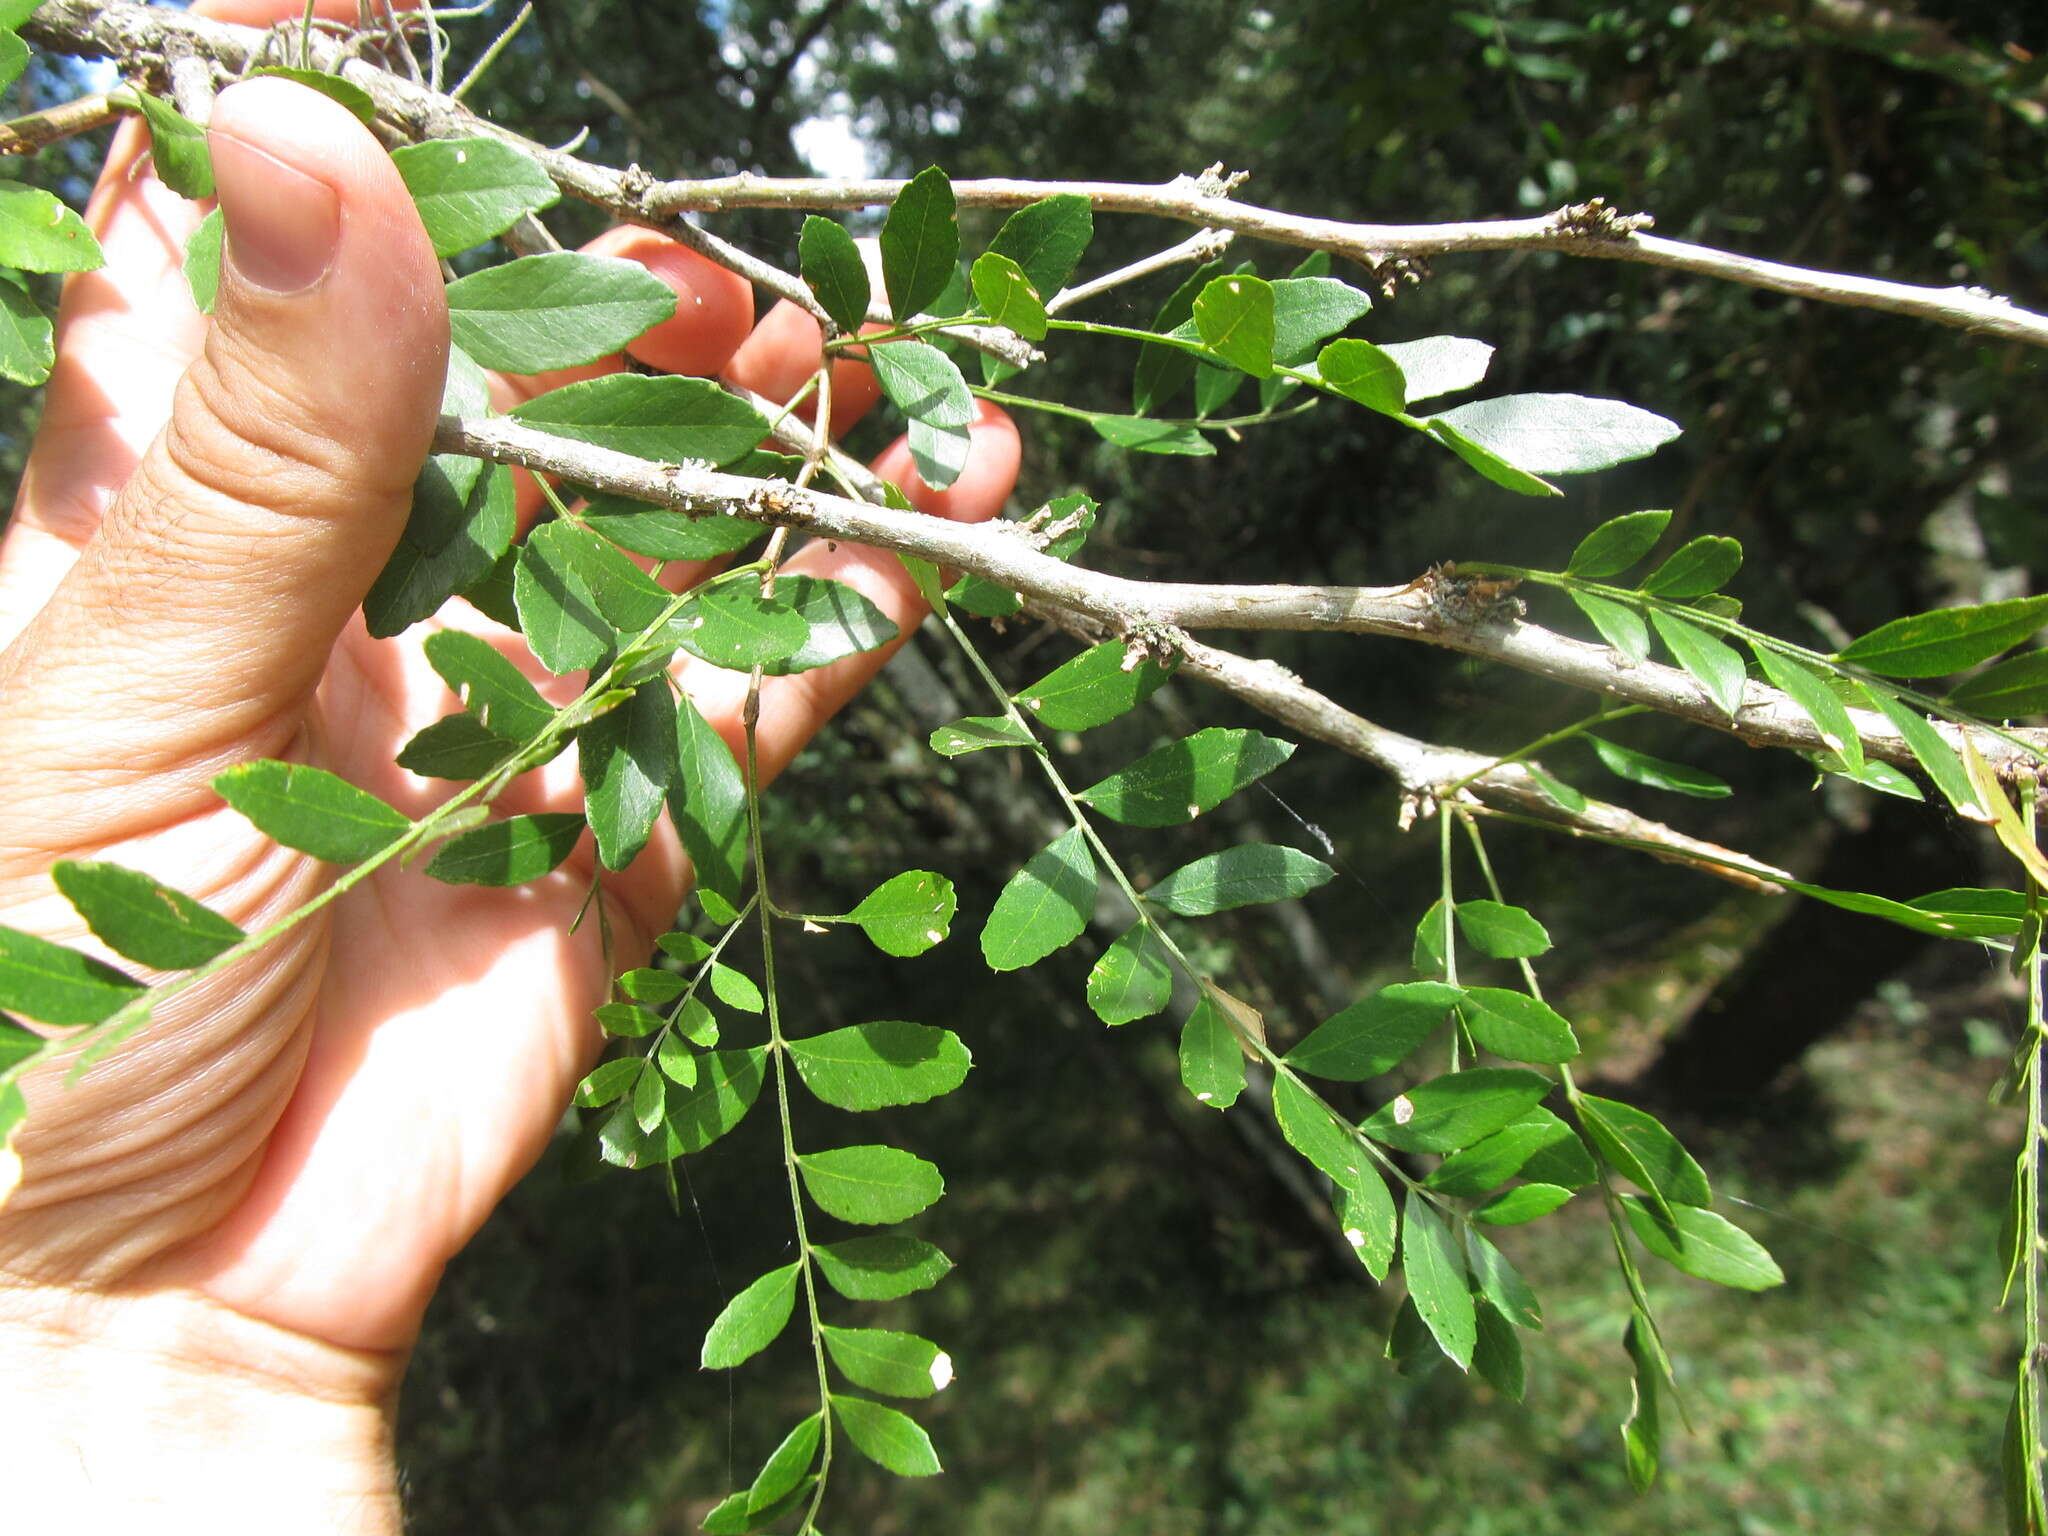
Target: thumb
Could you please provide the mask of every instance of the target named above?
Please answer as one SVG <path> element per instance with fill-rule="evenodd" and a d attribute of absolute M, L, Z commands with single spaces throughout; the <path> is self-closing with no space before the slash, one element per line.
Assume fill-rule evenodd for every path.
<path fill-rule="evenodd" d="M 30 631 L 39 676 L 33 691 L 59 712 L 82 696 L 62 674 L 89 667 L 91 693 L 126 718 L 125 745 L 144 746 L 157 769 L 295 727 L 337 636 L 394 546 L 435 425 L 449 335 L 438 265 L 400 176 L 367 128 L 329 97 L 274 77 L 236 84 L 218 97 L 208 134 L 226 237 L 216 314 L 203 349 L 179 384 L 169 421 Z"/>

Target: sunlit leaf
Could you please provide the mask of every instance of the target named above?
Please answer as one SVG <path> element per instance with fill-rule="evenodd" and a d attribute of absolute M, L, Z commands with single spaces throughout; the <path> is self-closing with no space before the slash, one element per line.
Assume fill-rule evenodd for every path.
<path fill-rule="evenodd" d="M 1469 338 L 1450 336 L 1433 336 L 1409 342 L 1388 343 L 1380 349 L 1398 366 L 1405 380 L 1407 400 L 1411 403 L 1470 388 L 1483 380 L 1494 350 L 1490 344 Z"/>
<path fill-rule="evenodd" d="M 1300 897 L 1334 877 L 1334 869 L 1309 855 L 1285 845 L 1244 844 L 1187 863 L 1143 893 L 1147 900 L 1183 916 L 1205 915 L 1246 905 Z"/>
<path fill-rule="evenodd" d="M 95 1025 L 143 992 L 141 984 L 101 961 L 34 935 L 0 926 L 0 1008 L 52 1026 Z"/>
<path fill-rule="evenodd" d="M 1509 989 L 1477 987 L 1468 988 L 1458 1004 L 1459 1014 L 1477 1046 L 1513 1060 L 1546 1064 L 1566 1063 L 1577 1055 L 1580 1047 L 1568 1021 L 1536 997 Z"/>
<path fill-rule="evenodd" d="M 822 1101 L 842 1109 L 861 1111 L 923 1102 L 954 1090 L 963 1081 L 972 1064 L 968 1050 L 953 1031 L 904 1021 L 877 1021 L 842 1028 L 788 1043 L 788 1053 L 805 1085 Z"/>
<path fill-rule="evenodd" d="M 1216 450 L 1212 441 L 1195 427 L 1134 416 L 1107 415 L 1089 417 L 1089 424 L 1104 440 L 1127 450 L 1167 455 L 1190 456 L 1213 456 Z"/>
<path fill-rule="evenodd" d="M 623 1097 L 632 1090 L 641 1073 L 646 1070 L 644 1061 L 638 1057 L 621 1057 L 601 1063 L 584 1077 L 576 1089 L 573 1102 L 580 1107 L 590 1108 L 601 1107 Z"/>
<path fill-rule="evenodd" d="M 831 1410 L 855 1447 L 869 1459 L 900 1476 L 913 1477 L 936 1475 L 943 1470 L 927 1434 L 915 1421 L 899 1411 L 862 1398 L 836 1392 L 830 1395 Z"/>
<path fill-rule="evenodd" d="M 1482 1295 L 1518 1327 L 1539 1331 L 1543 1326 L 1542 1313 L 1536 1297 L 1501 1251 L 1469 1225 L 1463 1232 L 1468 1268 Z"/>
<path fill-rule="evenodd" d="M 1117 1025 L 1157 1014 L 1166 1007 L 1172 992 L 1172 966 L 1168 952 L 1148 923 L 1137 921 L 1107 949 L 1090 970 L 1085 993 L 1091 1010 L 1106 1024 Z"/>
<path fill-rule="evenodd" d="M 1288 1143 L 1337 1186 L 1349 1187 L 1378 1177 L 1354 1133 L 1290 1075 L 1276 1074 L 1273 1083 L 1273 1108 L 1275 1120 Z"/>
<path fill-rule="evenodd" d="M 1718 535 L 1705 535 L 1692 539 L 1668 557 L 1639 584 L 1641 592 L 1674 600 L 1695 598 L 1714 592 L 1735 574 L 1742 562 L 1742 547 L 1736 539 Z"/>
<path fill-rule="evenodd" d="M 2048 713 L 2048 649 L 2017 655 L 1965 680 L 1948 694 L 1948 703 L 1993 721 Z"/>
<path fill-rule="evenodd" d="M 1733 648 L 1701 627 L 1662 610 L 1651 610 L 1650 623 L 1679 666 L 1698 681 L 1710 700 L 1732 718 L 1742 707 L 1746 674 L 1741 657 Z"/>
<path fill-rule="evenodd" d="M 898 1397 L 926 1397 L 942 1389 L 954 1379 L 951 1359 L 935 1345 L 915 1335 L 889 1330 L 827 1326 L 822 1329 L 823 1342 L 834 1365 L 856 1386 Z"/>
<path fill-rule="evenodd" d="M 1551 1080 L 1537 1073 L 1511 1068 L 1474 1068 L 1442 1076 L 1409 1089 L 1366 1119 L 1360 1128 L 1375 1139 L 1400 1150 L 1416 1152 L 1448 1152 L 1464 1147 L 1520 1118 L 1554 1087 Z"/>
<path fill-rule="evenodd" d="M 548 174 L 524 153 L 495 139 L 476 138 L 434 140 L 395 148 L 390 157 L 409 189 L 437 256 L 447 258 L 503 233 L 523 216 L 551 206 L 560 195 Z"/>
<path fill-rule="evenodd" d="M 1596 527 L 1581 540 L 1566 565 L 1566 574 L 1599 581 L 1623 572 L 1647 555 L 1654 546 L 1671 519 L 1670 511 L 1638 511 L 1613 518 Z"/>
<path fill-rule="evenodd" d="M 1489 900 L 1475 900 L 1456 903 L 1455 918 L 1458 929 L 1466 941 L 1492 959 L 1535 958 L 1549 950 L 1552 942 L 1544 926 L 1523 908 Z"/>
<path fill-rule="evenodd" d="M 93 270 L 105 264 L 97 239 L 78 214 L 48 192 L 12 181 L 0 181 L 0 266 L 32 272 L 69 272 Z"/>
<path fill-rule="evenodd" d="M 1675 1204 L 1706 1206 L 1713 1200 L 1709 1183 L 1701 1167 L 1662 1123 L 1642 1109 L 1603 1098 L 1583 1094 L 1574 1104 L 1587 1136 L 1602 1157 L 1643 1189 Z"/>
<path fill-rule="evenodd" d="M 585 809 L 604 868 L 625 869 L 646 845 L 678 772 L 676 705 L 667 678 L 655 678 L 641 684 L 626 702 L 585 725 L 578 734 L 579 763 L 585 790 Z"/>
<path fill-rule="evenodd" d="M 1181 824 L 1207 811 L 1288 760 L 1295 745 L 1251 730 L 1212 727 L 1155 749 L 1131 765 L 1079 792 L 1078 797 L 1114 820 L 1129 825 L 1155 827 Z"/>
<path fill-rule="evenodd" d="M 890 1300 L 922 1290 L 936 1284 L 952 1267 L 951 1261 L 936 1247 L 919 1239 L 885 1234 L 857 1238 L 815 1248 L 812 1254 L 828 1283 L 843 1296 L 855 1300 Z"/>
<path fill-rule="evenodd" d="M 1733 793 L 1726 781 L 1700 770 L 1619 745 L 1604 738 L 1589 735 L 1585 738 L 1608 771 L 1623 779 L 1650 787 L 1700 798 L 1723 798 Z"/>
<path fill-rule="evenodd" d="M 1049 303 L 1065 286 L 1092 237 L 1092 208 L 1088 198 L 1075 194 L 1058 194 L 1027 205 L 1010 214 L 987 249 L 1015 261 L 1034 290 Z"/>
<path fill-rule="evenodd" d="M 1331 343 L 1317 356 L 1316 369 L 1319 377 L 1336 392 L 1384 414 L 1398 414 L 1406 409 L 1408 387 L 1398 363 L 1384 350 L 1360 339 L 1346 338 Z"/>
<path fill-rule="evenodd" d="M 502 763 L 516 750 L 513 744 L 487 730 L 475 717 L 465 712 L 444 717 L 414 734 L 396 758 L 398 766 L 423 777 L 459 780 L 478 779 Z"/>
<path fill-rule="evenodd" d="M 1392 1264 L 1397 1232 L 1396 1208 L 1382 1176 L 1368 1167 L 1364 1176 L 1354 1183 L 1340 1187 L 1337 1209 L 1341 1232 L 1345 1241 L 1375 1280 L 1384 1281 Z"/>
<path fill-rule="evenodd" d="M 1474 1199 L 1494 1189 L 1518 1174 L 1570 1188 L 1581 1187 L 1597 1178 L 1597 1167 L 1571 1128 L 1550 1111 L 1538 1106 L 1516 1121 L 1445 1159 L 1424 1181 L 1428 1187 L 1449 1195 Z M 1528 1164 L 1540 1161 L 1541 1171 L 1530 1171 Z"/>
<path fill-rule="evenodd" d="M 1210 349 L 1252 377 L 1264 377 L 1272 371 L 1275 347 L 1275 302 L 1272 284 L 1249 274 L 1228 274 L 1214 279 L 1195 300 L 1192 314 L 1201 339 Z"/>
<path fill-rule="evenodd" d="M 1647 1201 L 1637 1196 L 1622 1197 L 1632 1231 L 1648 1250 L 1688 1275 L 1718 1284 L 1756 1292 L 1784 1283 L 1782 1270 L 1755 1239 L 1712 1211 L 1685 1204 L 1673 1204 L 1670 1213 L 1683 1239 L 1683 1247 L 1676 1246 Z"/>
<path fill-rule="evenodd" d="M 513 661 L 488 641 L 467 631 L 439 630 L 427 638 L 423 648 L 429 662 L 457 696 L 467 713 L 495 736 L 506 742 L 524 742 L 550 726 L 555 712 Z"/>
<path fill-rule="evenodd" d="M 1428 419 L 1434 424 L 1444 424 L 1530 475 L 1584 473 L 1645 456 L 1679 435 L 1680 429 L 1671 421 L 1624 402 L 1565 394 L 1519 394 L 1472 402 Z"/>
<path fill-rule="evenodd" d="M 1429 1331 L 1446 1356 L 1463 1369 L 1469 1369 L 1476 1340 L 1475 1305 L 1462 1258 L 1449 1227 L 1418 1192 L 1408 1194 L 1403 1213 L 1401 1253 L 1410 1296 Z"/>
<path fill-rule="evenodd" d="M 2048 596 L 2034 596 L 1970 606 L 1939 609 L 1890 621 L 1854 641 L 1836 655 L 1835 660 L 1890 677 L 1915 678 L 1947 675 L 1986 661 L 2033 635 L 2048 619 Z"/>
<path fill-rule="evenodd" d="M 614 353 L 676 312 L 676 292 L 636 261 L 557 250 L 524 257 L 476 271 L 448 285 L 446 291 L 452 339 L 483 367 L 530 373 L 594 362 Z"/>
<path fill-rule="evenodd" d="M 719 1001 L 730 1007 L 749 1013 L 762 1013 L 765 1008 L 765 998 L 758 985 L 742 972 L 726 964 L 714 962 L 709 973 L 709 981 L 712 991 Z"/>
<path fill-rule="evenodd" d="M 1634 1367 L 1630 1411 L 1622 1426 L 1630 1483 L 1639 1495 L 1654 1483 L 1661 1452 L 1661 1433 L 1658 1407 L 1659 1373 L 1654 1360 L 1655 1348 L 1647 1318 L 1633 1311 L 1623 1340 Z"/>
<path fill-rule="evenodd" d="M 944 1193 L 944 1181 L 935 1165 L 906 1151 L 882 1145 L 863 1145 L 801 1155 L 796 1159 L 805 1188 L 815 1203 L 829 1215 L 860 1224 L 883 1225 L 904 1220 L 933 1204 Z"/>
<path fill-rule="evenodd" d="M 1219 1110 L 1230 1107 L 1242 1091 L 1246 1081 L 1244 1060 L 1228 1018 L 1221 1007 L 1204 991 L 1183 1026 L 1179 1047 L 1179 1064 L 1183 1084 L 1198 1102 Z"/>
<path fill-rule="evenodd" d="M 204 129 L 184 116 L 173 103 L 139 90 L 133 97 L 148 127 L 153 165 L 160 180 L 173 191 L 186 198 L 202 199 L 214 196 L 214 177 Z"/>
<path fill-rule="evenodd" d="M 1370 310 L 1373 303 L 1367 294 L 1345 282 L 1325 276 L 1295 276 L 1271 281 L 1268 285 L 1273 297 L 1273 360 L 1287 365 L 1305 361 L 1319 343 L 1341 331 Z"/>
<path fill-rule="evenodd" d="M 931 871 L 913 870 L 896 875 L 871 892 L 847 915 L 849 921 L 861 927 L 871 941 L 886 953 L 904 958 L 922 954 L 945 938 L 959 903 L 952 881 Z"/>
<path fill-rule="evenodd" d="M 1459 988 L 1438 982 L 1428 981 L 1391 985 L 1332 1016 L 1286 1054 L 1287 1064 L 1316 1076 L 1343 1081 L 1363 1081 L 1381 1075 L 1395 1067 L 1444 1022 L 1462 994 Z"/>
<path fill-rule="evenodd" d="M 776 580 L 776 599 L 790 607 L 806 625 L 806 639 L 794 652 L 762 663 L 766 675 L 781 676 L 815 669 L 853 655 L 881 648 L 898 637 L 899 627 L 862 593 L 846 583 L 812 575 L 786 574 Z"/>
<path fill-rule="evenodd" d="M 823 1413 L 821 1409 L 800 1421 L 771 1454 L 746 1494 L 746 1512 L 750 1515 L 758 1514 L 772 1507 L 797 1487 L 815 1459 L 822 1432 Z"/>
<path fill-rule="evenodd" d="M 111 863 L 60 861 L 50 870 L 53 881 L 98 937 L 121 956 L 159 970 L 178 970 L 201 966 L 246 937 L 241 927 L 197 901 L 138 871 Z"/>
<path fill-rule="evenodd" d="M 673 463 L 695 458 L 721 465 L 749 453 L 768 434 L 768 421 L 752 406 L 706 379 L 620 373 L 569 383 L 518 405 L 509 414 L 540 430 L 653 461 Z"/>
<path fill-rule="evenodd" d="M 367 126 L 374 127 L 376 119 L 375 101 L 366 90 L 337 75 L 318 70 L 280 65 L 265 65 L 251 69 L 244 78 L 269 76 L 287 79 L 326 96 L 348 110 Z"/>
<path fill-rule="evenodd" d="M 1853 775 L 1863 769 L 1865 760 L 1860 740 L 1843 702 L 1821 678 L 1801 662 L 1751 640 L 1751 649 L 1768 681 L 1789 696 L 1813 722 L 1825 745 L 1841 756 L 1846 770 Z"/>
<path fill-rule="evenodd" d="M 1991 811 L 1981 803 L 1957 752 L 1920 712 L 1877 687 L 1864 686 L 1861 693 L 1895 727 L 1935 786 L 1964 818 L 1989 823 L 1993 817 Z"/>
<path fill-rule="evenodd" d="M 793 1262 L 771 1271 L 747 1286 L 726 1305 L 705 1336 L 701 1353 L 702 1369 L 727 1369 L 742 1363 L 772 1342 L 783 1330 L 793 1313 L 799 1265 Z"/>
<path fill-rule="evenodd" d="M 273 760 L 258 760 L 229 769 L 212 780 L 213 788 L 231 807 L 280 844 L 336 864 L 357 863 L 381 851 L 409 829 L 412 822 L 403 813 L 325 769 Z"/>
<path fill-rule="evenodd" d="M 1537 1219 L 1558 1209 L 1571 1200 L 1571 1191 L 1559 1186 L 1540 1183 L 1527 1183 L 1497 1195 L 1475 1208 L 1471 1214 L 1473 1220 L 1492 1225 L 1515 1225 Z"/>
<path fill-rule="evenodd" d="M 583 816 L 573 813 L 541 813 L 505 818 L 448 839 L 437 851 L 425 870 L 430 877 L 447 883 L 510 886 L 538 879 L 556 869 L 572 852 L 586 825 Z"/>
<path fill-rule="evenodd" d="M 809 627 L 794 607 L 780 596 L 763 597 L 756 582 L 736 579 L 701 590 L 677 615 L 672 628 L 685 651 L 716 666 L 741 671 L 784 661 L 802 649 L 809 637 Z"/>
<path fill-rule="evenodd" d="M 677 700 L 677 775 L 668 795 L 669 809 L 701 889 L 737 903 L 745 880 L 747 819 L 745 784 L 731 750 L 686 695 Z"/>
<path fill-rule="evenodd" d="M 217 208 L 207 214 L 186 242 L 181 266 L 195 307 L 201 314 L 212 314 L 216 303 L 224 235 L 224 217 Z"/>
<path fill-rule="evenodd" d="M 880 235 L 881 262 L 892 318 L 902 321 L 928 308 L 945 289 L 956 270 L 960 244 L 954 196 L 946 174 L 934 165 L 920 172 L 905 185 L 890 208 Z"/>
<path fill-rule="evenodd" d="M 1035 855 L 1003 886 L 980 937 L 983 956 L 993 971 L 1006 971 L 1028 966 L 1068 944 L 1083 931 L 1094 906 L 1096 887 L 1095 862 L 1080 828 L 1076 826 Z"/>
<path fill-rule="evenodd" d="M 1033 745 L 1035 739 L 1028 729 L 1004 717 L 973 717 L 969 716 L 940 727 L 931 733 L 929 746 L 941 756 L 954 757 L 994 747 L 1027 747 Z"/>
<path fill-rule="evenodd" d="M 1607 598 L 1574 590 L 1568 593 L 1574 604 L 1585 614 L 1608 644 L 1632 662 L 1639 663 L 1647 659 L 1650 647 L 1648 628 L 1642 614 L 1635 609 Z"/>
<path fill-rule="evenodd" d="M 813 215 L 806 217 L 798 238 L 799 272 L 820 303 L 842 331 L 856 334 L 865 320 L 871 299 L 871 279 L 853 237 L 837 221 Z"/>
<path fill-rule="evenodd" d="M 1043 340 L 1047 330 L 1047 316 L 1043 300 L 1018 264 L 999 252 L 990 251 L 977 258 L 971 269 L 970 278 L 977 301 L 992 320 L 1031 341 Z"/>
<path fill-rule="evenodd" d="M 764 535 L 764 525 L 746 519 L 715 514 L 697 514 L 631 501 L 623 497 L 593 496 L 582 512 L 582 521 L 609 541 L 629 551 L 662 560 L 709 561 L 735 552 Z"/>
<path fill-rule="evenodd" d="M 1438 417 L 1425 419 L 1425 430 L 1470 466 L 1494 483 L 1523 495 L 1554 496 L 1563 494 L 1554 485 L 1522 468 L 1464 432 L 1453 422 Z"/>

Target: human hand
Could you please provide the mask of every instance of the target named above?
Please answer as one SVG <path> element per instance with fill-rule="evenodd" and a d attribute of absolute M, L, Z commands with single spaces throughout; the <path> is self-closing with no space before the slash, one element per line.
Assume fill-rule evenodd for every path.
<path fill-rule="evenodd" d="M 0 813 L 0 922 L 73 944 L 83 935 L 46 875 L 56 859 L 108 859 L 150 872 L 252 930 L 300 904 L 330 877 L 325 865 L 270 843 L 212 794 L 210 780 L 237 762 L 272 756 L 324 766 L 416 816 L 446 793 L 392 765 L 399 744 L 455 705 L 420 653 L 421 638 L 446 623 L 504 633 L 460 604 L 393 641 L 372 640 L 352 614 L 398 536 L 439 403 L 448 331 L 438 268 L 398 176 L 367 131 L 327 99 L 280 80 L 236 85 L 218 98 L 210 136 L 229 236 L 217 314 L 210 325 L 190 309 L 178 263 L 197 211 L 136 169 L 145 143 L 131 126 L 118 140 L 89 212 L 109 264 L 67 287 L 47 408 L 0 562 L 0 711 L 10 742 Z M 513 890 L 451 887 L 388 868 L 259 954 L 171 999 L 143 1034 L 67 1090 L 54 1073 L 31 1080 L 23 1185 L 0 1216 L 0 1325 L 25 1323 L 55 1338 L 131 1338 L 135 1351 L 283 1381 L 288 1390 L 382 1409 L 442 1266 L 542 1149 L 599 1042 L 588 1016 L 609 982 L 594 924 L 566 933 L 594 878 L 602 880 L 620 954 L 644 953 L 679 904 L 687 868 L 667 829 L 628 872 L 603 874 L 587 846 L 551 877 Z M 752 294 L 741 280 L 646 232 L 614 232 L 598 248 L 642 261 L 679 291 L 679 314 L 632 347 L 653 366 L 725 376 L 786 399 L 819 357 L 816 327 L 785 305 L 751 330 Z M 887 649 L 764 686 L 758 741 L 769 776 L 886 660 Z M 963 520 L 992 516 L 1014 482 L 1018 439 L 1006 417 L 986 409 L 965 474 L 944 494 L 917 485 L 900 442 L 876 463 L 926 510 Z M 892 556 L 812 547 L 791 566 L 855 585 L 909 633 L 922 610 Z M 677 675 L 706 715 L 735 743 L 745 678 L 692 665 Z M 518 812 L 576 807 L 567 776 L 542 769 L 500 802 Z M 223 0 L 215 16 L 264 21 L 299 7 L 269 0 Z M 872 402 L 873 383 L 848 374 L 839 399 Z"/>

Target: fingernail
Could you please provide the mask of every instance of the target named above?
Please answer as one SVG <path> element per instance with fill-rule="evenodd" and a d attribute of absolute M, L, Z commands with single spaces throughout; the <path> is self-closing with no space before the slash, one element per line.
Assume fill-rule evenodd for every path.
<path fill-rule="evenodd" d="M 328 184 L 233 136 L 216 130 L 209 139 L 226 230 L 228 258 L 239 275 L 255 286 L 280 294 L 298 293 L 316 284 L 332 266 L 339 242 L 341 224 L 338 197 Z"/>

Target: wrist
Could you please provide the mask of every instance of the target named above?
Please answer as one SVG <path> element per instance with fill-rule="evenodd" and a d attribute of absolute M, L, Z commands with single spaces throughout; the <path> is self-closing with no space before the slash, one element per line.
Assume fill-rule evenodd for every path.
<path fill-rule="evenodd" d="M 194 1293 L 159 1292 L 122 1297 L 0 1284 L 0 1487 L 23 1529 L 63 1529 L 86 1536 L 140 1531 L 221 1536 L 288 1531 L 330 1536 L 395 1536 L 401 1527 L 390 1429 L 403 1356 L 344 1350 L 239 1315 Z"/>

